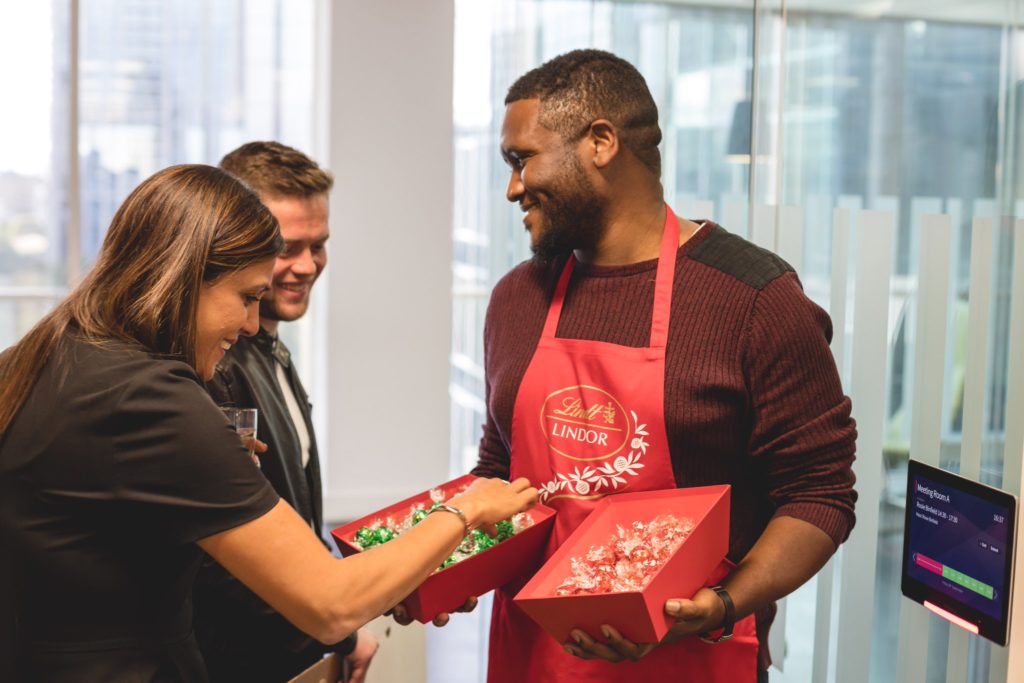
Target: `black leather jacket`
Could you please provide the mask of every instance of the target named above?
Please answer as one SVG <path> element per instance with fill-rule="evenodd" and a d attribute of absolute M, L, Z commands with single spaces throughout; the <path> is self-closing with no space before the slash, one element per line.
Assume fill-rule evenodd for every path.
<path fill-rule="evenodd" d="M 318 456 L 311 418 L 311 406 L 284 344 L 261 328 L 257 336 L 240 338 L 219 365 L 207 388 L 219 406 L 258 408 L 257 438 L 268 445 L 268 451 L 260 456 L 262 472 L 278 492 L 320 536 L 323 523 L 321 482 Z M 194 592 L 196 633 L 213 683 L 236 680 L 278 682 L 288 680 L 316 661 L 327 651 L 350 652 L 355 644 L 355 635 L 332 647 L 322 645 L 298 630 L 208 557 L 198 576 Z M 282 363 L 310 437 L 310 458 L 306 467 L 302 468 L 299 438 L 277 379 L 275 366 Z"/>

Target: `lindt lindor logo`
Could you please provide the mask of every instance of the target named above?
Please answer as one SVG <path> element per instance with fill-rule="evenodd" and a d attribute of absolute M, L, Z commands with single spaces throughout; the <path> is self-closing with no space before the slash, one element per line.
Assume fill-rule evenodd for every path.
<path fill-rule="evenodd" d="M 553 451 L 570 459 L 586 461 L 601 460 L 616 455 L 630 442 L 632 431 L 628 415 L 619 402 L 606 391 L 588 385 L 577 385 L 561 389 L 549 395 L 542 406 L 540 420 L 546 440 Z"/>
<path fill-rule="evenodd" d="M 614 424 L 617 411 L 613 403 L 610 401 L 605 405 L 594 405 L 584 409 L 582 401 L 579 397 L 568 396 L 563 399 L 563 407 L 560 409 L 553 409 L 555 415 L 567 418 L 580 418 L 588 421 L 592 421 L 601 416 L 606 424 Z"/>

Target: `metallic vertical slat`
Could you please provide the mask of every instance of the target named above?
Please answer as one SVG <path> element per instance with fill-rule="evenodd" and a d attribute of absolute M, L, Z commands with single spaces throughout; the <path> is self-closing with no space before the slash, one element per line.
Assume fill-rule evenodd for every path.
<path fill-rule="evenodd" d="M 773 195 L 776 203 L 776 227 L 782 219 L 780 210 L 784 200 L 783 187 L 786 156 L 785 150 L 786 116 L 787 112 L 786 99 L 786 83 L 787 69 L 786 50 L 788 27 L 788 0 L 781 0 L 778 40 L 777 65 L 784 65 L 778 69 L 778 80 L 776 96 L 778 104 L 776 127 L 775 145 L 777 152 L 775 156 L 775 186 Z M 776 249 L 779 247 L 776 241 Z"/>
<path fill-rule="evenodd" d="M 921 273 L 920 262 L 930 247 L 930 241 L 926 236 L 924 222 L 927 216 L 943 214 L 942 205 L 942 199 L 931 197 L 913 197 L 910 202 L 910 247 L 907 260 L 907 273 Z M 916 360 L 911 345 L 907 344 L 904 360 L 904 377 L 911 383 L 904 388 L 904 396 L 913 396 L 913 378 L 919 376 L 913 371 Z"/>
<path fill-rule="evenodd" d="M 689 209 L 684 203 L 679 201 L 678 169 L 679 129 L 673 125 L 662 125 L 663 144 L 662 148 L 667 154 L 661 166 L 661 175 L 662 185 L 665 189 L 666 198 L 670 205 L 681 207 L 685 211 Z M 680 21 L 666 17 L 666 21 L 661 22 L 662 34 L 659 38 L 664 41 L 664 57 L 667 64 L 679 64 L 682 46 Z M 674 101 L 676 88 L 671 69 L 666 68 L 658 79 L 658 85 L 668 102 Z M 590 44 L 596 47 L 599 43 L 593 42 L 597 30 L 599 3 L 591 3 L 590 27 L 591 39 Z M 693 219 L 693 213 L 680 213 L 677 208 L 677 215 Z M 647 36 L 642 36 L 640 41 L 649 42 Z M 614 9 L 608 8 L 614 15 Z"/>
<path fill-rule="evenodd" d="M 924 215 L 921 219 L 920 259 L 916 303 L 916 322 L 914 352 L 916 359 L 916 373 L 914 384 L 910 454 L 912 458 L 934 466 L 938 466 L 942 420 L 943 370 L 945 365 L 950 277 L 951 229 L 950 216 Z M 924 683 L 926 668 L 920 664 L 927 659 L 929 614 L 919 605 L 903 598 L 900 605 L 896 679 L 902 683 Z"/>
<path fill-rule="evenodd" d="M 996 200 L 991 198 L 977 198 L 972 203 L 972 216 L 977 217 L 994 217 L 997 213 L 997 207 Z"/>
<path fill-rule="evenodd" d="M 314 77 L 312 121 L 312 152 L 315 159 L 327 159 L 330 151 L 331 77 L 331 45 L 332 7 L 329 0 L 317 0 L 314 6 Z M 312 353 L 305 355 L 310 368 L 327 368 L 329 363 L 329 343 L 326 324 L 313 324 L 311 337 Z M 327 420 L 326 403 L 322 403 L 313 413 L 314 432 L 317 436 L 319 452 L 331 453 Z M 324 322 L 328 315 L 328 302 L 324 292 L 327 287 L 323 286 L 310 297 L 310 314 L 305 318 Z M 312 396 L 330 397 L 330 387 L 326 372 L 316 371 L 305 375 L 312 378 Z M 320 463 L 322 483 L 331 481 L 331 459 L 325 456 Z"/>
<path fill-rule="evenodd" d="M 729 201 L 723 201 L 722 217 L 719 222 L 725 229 L 734 234 L 744 237 L 749 236 L 749 231 L 747 213 L 747 205 L 741 202 Z"/>
<path fill-rule="evenodd" d="M 964 389 L 962 443 L 960 463 L 960 475 L 977 480 L 979 476 L 984 426 L 986 373 L 988 352 L 994 236 L 993 220 L 989 218 L 974 218 L 972 225 L 967 352 Z"/>
<path fill-rule="evenodd" d="M 776 228 L 775 222 L 776 218 L 775 206 L 763 205 L 759 205 L 755 207 L 751 221 L 751 236 L 750 240 L 757 245 L 774 252 L 776 249 L 776 242 L 775 238 Z"/>
<path fill-rule="evenodd" d="M 942 213 L 943 198 L 937 197 L 913 197 L 911 200 L 911 222 L 920 229 L 924 229 L 922 225 L 926 216 L 933 215 L 937 215 Z"/>
<path fill-rule="evenodd" d="M 949 632 L 946 671 L 946 683 L 965 683 L 967 679 L 969 634 L 961 628 L 950 625 Z"/>
<path fill-rule="evenodd" d="M 836 558 L 832 557 L 817 575 L 814 629 L 813 641 L 814 645 L 812 660 L 812 681 L 824 681 L 828 679 L 829 649 L 829 642 L 832 619 L 832 594 L 835 584 L 834 578 Z"/>
<path fill-rule="evenodd" d="M 758 115 L 760 107 L 760 81 L 761 59 L 760 53 L 762 24 L 761 7 L 762 0 L 753 0 L 753 6 L 751 47 L 752 51 L 751 76 L 751 101 L 750 160 L 748 168 L 748 180 L 746 214 L 748 222 L 744 227 L 745 231 L 744 235 L 753 242 L 753 231 L 752 224 L 754 218 L 757 189 L 757 172 L 760 137 L 760 127 L 758 123 Z M 740 230 L 737 223 L 735 230 Z"/>
<path fill-rule="evenodd" d="M 831 265 L 830 315 L 832 319 L 833 333 L 831 347 L 840 376 L 844 381 L 844 386 L 848 386 L 848 378 L 844 376 L 846 340 L 846 322 L 848 270 L 848 256 L 850 245 L 850 209 L 836 208 L 833 212 L 833 227 Z"/>
<path fill-rule="evenodd" d="M 967 352 L 965 375 L 962 441 L 960 463 L 960 475 L 975 480 L 979 479 L 984 425 L 986 373 L 988 352 L 994 231 L 992 218 L 976 218 L 972 222 Z M 969 635 L 961 629 L 953 628 L 950 632 L 947 660 L 947 683 L 963 683 L 967 677 Z"/>
<path fill-rule="evenodd" d="M 68 137 L 68 216 L 66 250 L 66 285 L 69 291 L 76 286 L 81 276 L 82 257 L 81 250 L 81 200 L 79 150 L 79 51 L 80 23 L 79 0 L 69 0 L 69 36 L 68 101 Z"/>
<path fill-rule="evenodd" d="M 777 242 L 777 253 L 793 267 L 799 276 L 803 271 L 804 237 L 804 218 L 800 207 L 790 206 L 785 206 L 778 209 Z"/>
<path fill-rule="evenodd" d="M 967 333 L 966 364 L 964 378 L 963 421 L 960 461 L 960 475 L 973 480 L 979 479 L 985 428 L 985 403 L 987 379 L 987 365 L 990 330 L 994 234 L 994 223 L 992 218 L 975 217 L 972 223 L 969 298 Z M 947 656 L 946 683 L 965 683 L 968 677 L 970 636 L 960 628 L 950 628 Z"/>
<path fill-rule="evenodd" d="M 831 347 L 836 364 L 841 376 L 844 367 L 845 339 L 845 322 L 847 287 L 847 258 L 849 251 L 849 219 L 850 213 L 849 209 L 836 208 L 833 212 L 831 264 L 830 316 L 834 327 Z M 814 627 L 814 646 L 812 664 L 812 681 L 828 681 L 829 657 L 829 645 L 832 621 L 832 597 L 835 584 L 835 564 L 837 560 L 834 556 L 817 575 L 815 620 Z"/>
<path fill-rule="evenodd" d="M 958 198 L 950 198 L 945 201 L 945 213 L 951 217 L 952 223 L 955 226 L 960 226 L 963 213 L 963 206 L 964 202 Z"/>
<path fill-rule="evenodd" d="M 782 673 L 785 669 L 785 662 L 788 649 L 786 645 L 786 630 L 788 606 L 786 599 L 782 599 L 777 602 L 777 611 L 770 630 L 768 644 L 769 652 L 774 653 L 773 658 L 772 666 Z"/>
<path fill-rule="evenodd" d="M 777 254 L 788 262 L 799 274 L 802 269 L 803 239 L 803 215 L 798 207 L 781 207 L 772 218 L 778 217 L 780 223 L 776 226 L 777 246 Z M 769 635 L 769 651 L 779 653 L 788 652 L 790 648 L 786 648 L 786 637 L 788 610 L 788 601 L 784 599 L 778 602 L 778 612 Z M 785 671 L 785 657 L 777 656 L 774 663 L 780 671 Z"/>
<path fill-rule="evenodd" d="M 1006 415 L 1002 488 L 1019 496 L 1023 493 L 1022 474 L 1024 467 L 1024 220 L 1016 220 L 1014 226 L 1014 243 L 1013 274 L 1008 352 Z M 989 683 L 1007 683 L 1013 681 L 1024 681 L 1024 648 L 992 647 L 991 653 Z M 1016 583 L 1010 608 L 1012 637 L 1019 641 L 1024 637 L 1024 567 L 1019 559 L 1024 536 L 1021 532 L 1021 514 L 1018 508 L 1018 518 Z"/>
<path fill-rule="evenodd" d="M 1014 251 L 1008 355 L 1006 413 L 1003 478 L 1003 489 L 1016 494 L 1023 492 L 1022 479 L 1024 444 L 1024 219 L 1015 221 L 1014 228 Z M 1024 637 L 1024 623 L 1016 625 Z"/>
<path fill-rule="evenodd" d="M 883 464 L 882 455 L 888 338 L 888 315 L 894 236 L 894 215 L 888 212 L 862 211 L 858 215 L 856 235 L 857 246 L 851 384 L 853 411 L 858 427 L 858 456 L 854 464 L 858 490 L 857 525 L 846 544 L 842 557 L 836 683 L 862 683 L 869 680 L 871 642 L 873 631 L 876 563 Z"/>

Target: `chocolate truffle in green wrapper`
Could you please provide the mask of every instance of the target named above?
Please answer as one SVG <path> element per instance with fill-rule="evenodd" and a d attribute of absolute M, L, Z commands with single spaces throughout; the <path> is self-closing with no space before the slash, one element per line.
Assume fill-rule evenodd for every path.
<path fill-rule="evenodd" d="M 398 520 L 392 517 L 381 518 L 369 526 L 358 529 L 353 540 L 364 550 L 390 541 L 423 521 L 431 512 L 445 502 L 441 490 L 433 490 L 431 494 L 432 504 L 426 508 L 421 505 L 413 506 L 404 519 Z M 532 520 L 529 515 L 522 513 L 509 520 L 504 520 L 496 523 L 497 535 L 493 538 L 478 529 L 467 535 L 451 555 L 440 565 L 439 570 L 446 568 L 476 554 L 482 552 L 511 537 L 521 529 L 532 525 Z"/>

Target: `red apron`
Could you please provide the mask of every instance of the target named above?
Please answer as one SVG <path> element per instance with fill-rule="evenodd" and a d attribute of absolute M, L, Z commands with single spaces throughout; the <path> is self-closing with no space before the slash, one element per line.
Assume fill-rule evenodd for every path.
<path fill-rule="evenodd" d="M 664 421 L 665 354 L 680 225 L 668 207 L 657 270 L 650 347 L 638 348 L 588 340 L 558 339 L 555 334 L 575 259 L 571 256 L 564 268 L 549 309 L 542 336 L 518 391 L 511 426 L 511 478 L 526 476 L 541 492 L 541 500 L 558 511 L 545 557 L 552 554 L 604 496 L 630 491 L 676 488 Z M 713 646 L 691 637 L 658 648 L 638 662 L 585 661 L 566 653 L 557 642 L 511 601 L 522 584 L 507 586 L 496 591 L 492 618 L 488 683 L 528 683 L 600 681 L 694 680 L 703 683 L 752 683 L 756 680 L 757 640 L 752 615 L 737 623 L 733 639 Z"/>

